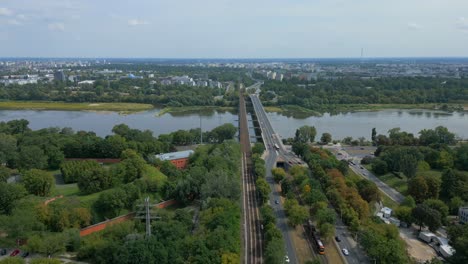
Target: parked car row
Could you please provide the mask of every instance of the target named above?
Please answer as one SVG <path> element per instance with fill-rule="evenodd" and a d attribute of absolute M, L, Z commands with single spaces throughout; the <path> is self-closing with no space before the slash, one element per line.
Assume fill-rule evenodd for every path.
<path fill-rule="evenodd" d="M 18 249 L 14 249 L 9 255 L 11 257 L 15 257 L 19 255 L 20 256 L 23 258 L 25 258 L 29 256 L 29 252 L 25 251 L 22 252 Z M 1 249 L 0 250 L 0 256 L 4 256 L 7 255 L 7 249 L 3 248 Z M 20 254 L 21 253 L 21 256 Z"/>

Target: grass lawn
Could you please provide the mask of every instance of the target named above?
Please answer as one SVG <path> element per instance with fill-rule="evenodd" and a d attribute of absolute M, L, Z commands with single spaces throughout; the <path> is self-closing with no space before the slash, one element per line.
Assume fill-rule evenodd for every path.
<path fill-rule="evenodd" d="M 394 210 L 399 206 L 399 204 L 388 197 L 387 195 L 380 191 L 381 195 L 381 200 L 384 206 L 387 207 L 388 207 Z"/>
<path fill-rule="evenodd" d="M 81 194 L 79 189 L 76 183 L 72 183 L 74 184 L 57 185 L 54 191 L 54 195 L 62 195 L 65 197 L 76 197 L 80 202 L 82 206 L 87 207 L 89 208 L 98 198 L 100 194 L 100 193 L 105 192 L 104 191 L 91 194 Z"/>
<path fill-rule="evenodd" d="M 265 111 L 270 112 L 283 112 L 283 109 L 281 107 L 275 106 L 264 106 Z"/>
<path fill-rule="evenodd" d="M 151 165 L 147 164 L 145 167 L 143 174 L 143 177 L 147 177 L 151 179 L 155 179 L 159 181 L 163 181 L 167 180 L 167 176 L 163 174 L 160 170 L 155 167 Z"/>
<path fill-rule="evenodd" d="M 428 171 L 423 171 L 419 172 L 419 171 L 415 174 L 418 176 L 434 176 L 440 178 L 442 177 L 442 172 L 437 170 L 430 170 Z"/>
<path fill-rule="evenodd" d="M 147 110 L 154 108 L 152 104 L 126 103 L 75 103 L 61 102 L 39 101 L 0 101 L 0 109 L 24 110 L 28 109 L 39 110 L 63 110 L 78 111 L 82 110 L 97 111 L 105 111 L 128 112 L 133 112 Z"/>
<path fill-rule="evenodd" d="M 408 186 L 407 185 L 407 178 L 404 176 L 401 177 L 403 178 L 396 177 L 395 175 L 391 173 L 387 173 L 387 174 L 380 176 L 377 177 L 388 185 L 396 190 L 402 194 L 405 195 L 407 194 L 407 190 Z"/>

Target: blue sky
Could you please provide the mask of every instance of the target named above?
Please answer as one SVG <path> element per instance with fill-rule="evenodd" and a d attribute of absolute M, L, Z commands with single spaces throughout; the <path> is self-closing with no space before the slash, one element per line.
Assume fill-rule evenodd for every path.
<path fill-rule="evenodd" d="M 164 58 L 287 58 L 304 57 L 311 58 L 334 57 L 359 57 L 363 47 L 365 57 L 401 57 L 468 56 L 468 0 L 231 0 L 76 0 L 0 0 L 0 57 L 141 57 Z"/>

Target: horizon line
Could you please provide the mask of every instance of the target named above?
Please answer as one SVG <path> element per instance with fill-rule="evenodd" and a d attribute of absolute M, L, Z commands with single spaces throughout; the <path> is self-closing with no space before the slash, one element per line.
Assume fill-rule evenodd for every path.
<path fill-rule="evenodd" d="M 331 60 L 342 59 L 364 60 L 375 59 L 468 59 L 468 56 L 424 56 L 410 57 L 399 56 L 389 57 L 385 56 L 367 57 L 72 57 L 74 56 L 68 57 L 66 56 L 62 57 L 30 56 L 12 56 L 4 57 L 0 56 L 0 59 L 145 59 L 168 60 L 322 60 L 327 59 Z"/>

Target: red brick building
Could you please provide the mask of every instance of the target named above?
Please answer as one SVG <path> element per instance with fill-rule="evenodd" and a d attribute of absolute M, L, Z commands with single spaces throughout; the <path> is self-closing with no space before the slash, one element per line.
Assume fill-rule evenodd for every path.
<path fill-rule="evenodd" d="M 156 159 L 157 158 L 163 161 L 169 161 L 173 164 L 179 169 L 184 169 L 187 167 L 189 158 L 194 152 L 193 150 L 188 150 L 184 151 L 174 152 L 156 155 Z"/>

